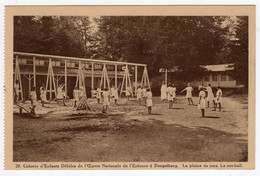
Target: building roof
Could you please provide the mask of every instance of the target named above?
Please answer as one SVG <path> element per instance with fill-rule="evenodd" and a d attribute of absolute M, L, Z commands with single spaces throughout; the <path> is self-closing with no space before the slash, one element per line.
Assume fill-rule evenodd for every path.
<path fill-rule="evenodd" d="M 219 64 L 217 65 L 201 65 L 201 67 L 206 69 L 206 71 L 216 72 L 229 71 L 234 70 L 234 64 Z M 174 72 L 178 71 L 178 66 L 173 66 L 172 69 L 168 69 L 167 68 L 167 72 Z M 162 68 L 158 70 L 160 71 L 158 72 L 165 72 L 166 70 L 166 69 Z"/>
<path fill-rule="evenodd" d="M 200 67 L 207 69 L 205 70 L 215 72 L 227 71 L 234 70 L 234 64 L 220 64 L 216 65 L 206 65 Z"/>

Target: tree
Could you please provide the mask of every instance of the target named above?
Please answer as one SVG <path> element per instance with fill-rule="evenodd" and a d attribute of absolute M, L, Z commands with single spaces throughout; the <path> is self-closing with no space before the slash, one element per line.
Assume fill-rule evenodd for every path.
<path fill-rule="evenodd" d="M 140 17 L 142 16 L 112 16 L 108 17 L 107 16 L 99 18 L 98 22 L 100 31 L 103 35 L 103 39 L 105 44 L 105 48 L 107 59 L 120 60 L 134 62 L 146 63 L 148 66 L 148 70 L 151 77 L 157 75 L 160 68 L 171 68 L 174 66 L 178 65 L 183 72 L 182 79 L 191 80 L 198 76 L 201 71 L 200 64 L 209 64 L 215 62 L 217 52 L 222 49 L 223 43 L 225 42 L 224 35 L 226 29 L 220 26 L 223 20 L 219 17 L 194 17 L 150 16 Z"/>

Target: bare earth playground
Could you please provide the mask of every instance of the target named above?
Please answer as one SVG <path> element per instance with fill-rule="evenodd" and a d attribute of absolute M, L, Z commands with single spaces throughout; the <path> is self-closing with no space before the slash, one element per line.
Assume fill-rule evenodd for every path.
<path fill-rule="evenodd" d="M 19 114 L 19 108 L 14 105 L 14 145 L 14 162 L 22 161 L 35 162 L 117 162 L 178 162 L 187 161 L 200 162 L 207 161 L 211 162 L 218 161 L 247 161 L 248 129 L 247 95 L 241 96 L 223 97 L 223 112 L 213 111 L 211 107 L 206 109 L 206 118 L 200 118 L 200 111 L 198 111 L 197 106 L 188 106 L 184 96 L 177 96 L 177 102 L 173 104 L 173 109 L 168 109 L 168 104 L 161 102 L 160 97 L 153 97 L 153 101 L 154 105 L 152 115 L 147 115 L 147 106 L 140 106 L 138 102 L 133 98 L 128 101 L 124 98 L 120 98 L 117 106 L 111 103 L 107 114 L 98 113 L 102 108 L 102 104 L 98 104 L 95 99 L 88 99 L 88 103 L 93 112 L 86 115 L 81 115 L 77 113 L 73 114 L 73 102 L 68 102 L 68 107 L 60 106 L 58 108 L 55 102 L 48 104 L 48 108 L 37 107 L 37 112 L 40 118 L 32 118 L 26 117 L 26 114 Z M 194 99 L 195 105 L 197 103 L 196 97 Z"/>

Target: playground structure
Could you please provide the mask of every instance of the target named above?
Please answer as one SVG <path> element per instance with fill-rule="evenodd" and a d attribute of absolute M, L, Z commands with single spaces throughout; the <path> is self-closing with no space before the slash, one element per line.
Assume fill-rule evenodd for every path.
<path fill-rule="evenodd" d="M 60 84 L 64 82 L 64 91 L 67 98 L 68 93 L 73 91 L 74 87 L 82 88 L 85 95 L 88 88 L 92 90 L 98 87 L 110 89 L 112 82 L 115 87 L 120 86 L 120 95 L 125 92 L 129 86 L 132 91 L 132 96 L 136 95 L 137 87 L 138 85 L 145 86 L 150 88 L 150 84 L 147 71 L 147 65 L 145 64 L 123 62 L 103 60 L 90 59 L 70 57 L 49 55 L 16 52 L 15 52 L 14 53 L 14 73 L 13 71 L 14 78 L 13 82 L 19 81 L 19 86 L 20 100 L 23 101 L 29 97 L 32 86 L 38 91 L 39 87 L 43 84 L 46 89 L 46 93 L 49 101 L 53 100 L 57 94 L 57 89 Z M 140 67 L 142 71 L 142 76 L 137 74 Z"/>

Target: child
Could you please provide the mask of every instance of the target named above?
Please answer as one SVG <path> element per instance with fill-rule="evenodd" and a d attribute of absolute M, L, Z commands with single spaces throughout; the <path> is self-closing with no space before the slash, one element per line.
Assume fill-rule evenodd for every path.
<path fill-rule="evenodd" d="M 101 101 L 100 103 L 101 98 L 101 94 L 102 92 L 101 87 L 98 87 L 97 90 L 97 101 L 100 105 Z"/>
<path fill-rule="evenodd" d="M 102 95 L 103 95 L 103 111 L 102 111 L 104 114 L 107 110 L 109 105 L 110 98 L 110 94 L 108 90 L 108 88 L 105 88 Z"/>
<path fill-rule="evenodd" d="M 213 108 L 215 108 L 215 104 L 214 95 L 212 91 L 211 85 L 210 82 L 206 88 L 207 94 L 207 104 L 209 109 L 209 104 L 211 100 L 213 103 Z"/>
<path fill-rule="evenodd" d="M 19 82 L 20 81 L 16 80 L 14 86 L 14 102 L 17 103 L 18 103 L 19 99 L 19 95 L 20 89 Z"/>
<path fill-rule="evenodd" d="M 219 107 L 219 111 L 221 111 L 221 107 L 222 97 L 222 91 L 220 87 L 220 86 L 217 87 L 216 100 L 216 105 L 214 109 L 214 111 L 216 111 L 217 105 L 218 103 Z"/>
<path fill-rule="evenodd" d="M 32 108 L 31 106 L 31 112 L 34 116 L 35 114 L 36 116 L 35 109 L 37 105 L 37 101 L 36 88 L 34 87 L 33 86 L 30 94 L 31 104 Z"/>
<path fill-rule="evenodd" d="M 62 84 L 60 84 L 57 89 L 57 96 L 56 97 L 57 103 L 58 105 L 61 100 L 63 101 L 63 95 L 62 90 L 64 85 Z"/>
<path fill-rule="evenodd" d="M 146 96 L 147 92 L 147 88 L 144 86 L 142 89 L 142 97 L 144 101 L 144 102 L 146 106 L 146 100 L 147 94 Z"/>
<path fill-rule="evenodd" d="M 40 95 L 42 107 L 45 107 L 44 104 L 47 100 L 46 96 L 46 92 L 43 84 L 42 85 L 40 88 Z"/>
<path fill-rule="evenodd" d="M 177 90 L 175 85 L 173 84 L 172 83 L 173 91 L 173 103 L 177 102 L 176 101 L 176 92 Z"/>
<path fill-rule="evenodd" d="M 199 109 L 200 109 L 202 113 L 202 117 L 206 117 L 205 116 L 206 101 L 205 100 L 206 94 L 203 87 L 198 88 L 200 89 L 199 95 L 198 108 Z"/>
<path fill-rule="evenodd" d="M 162 102 L 165 102 L 166 101 L 167 93 L 167 86 L 165 82 L 166 81 L 163 81 L 161 87 L 161 98 Z"/>
<path fill-rule="evenodd" d="M 151 114 L 153 104 L 152 101 L 152 93 L 150 89 L 148 87 L 146 95 L 146 102 L 148 110 L 148 114 Z"/>
<path fill-rule="evenodd" d="M 114 87 L 114 100 L 116 105 L 118 106 L 118 103 L 117 102 L 119 98 L 118 91 L 119 88 L 118 87 Z M 120 88 L 120 85 L 119 86 Z"/>
<path fill-rule="evenodd" d="M 186 98 L 188 99 L 188 103 L 189 105 L 192 104 L 193 105 L 192 95 L 192 91 L 194 91 L 194 90 L 190 85 L 190 83 L 187 83 L 187 87 L 180 92 L 181 93 L 184 91 L 186 91 Z"/>
<path fill-rule="evenodd" d="M 79 92 L 78 87 L 75 87 L 73 91 L 74 105 L 74 107 L 77 107 L 77 103 L 79 100 Z"/>
<path fill-rule="evenodd" d="M 131 88 L 128 86 L 126 89 L 126 95 L 128 101 L 129 99 L 129 98 L 131 95 Z"/>
<path fill-rule="evenodd" d="M 142 90 L 141 86 L 138 86 L 137 90 L 136 94 L 137 92 L 136 96 L 137 94 L 137 101 L 138 99 L 140 106 L 142 103 L 141 104 L 142 96 Z"/>
<path fill-rule="evenodd" d="M 64 106 L 68 106 L 65 104 L 66 97 L 67 99 L 65 89 L 62 89 L 63 103 Z M 63 86 L 64 86 L 64 85 L 63 84 Z"/>
<path fill-rule="evenodd" d="M 173 103 L 173 98 L 174 90 L 171 83 L 169 83 L 168 86 L 167 90 L 168 96 L 169 105 L 169 109 L 172 109 Z"/>

